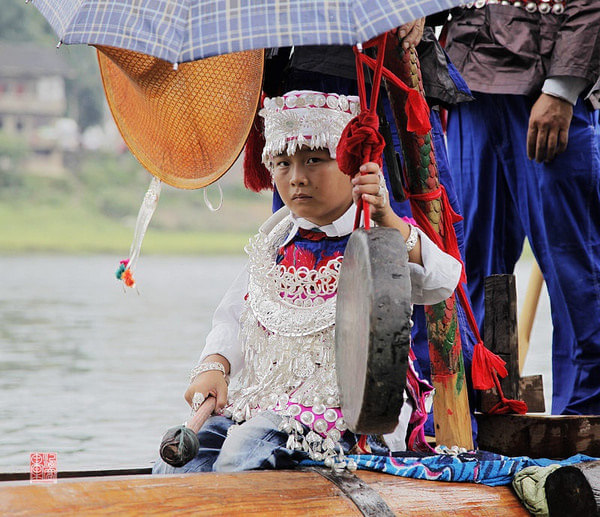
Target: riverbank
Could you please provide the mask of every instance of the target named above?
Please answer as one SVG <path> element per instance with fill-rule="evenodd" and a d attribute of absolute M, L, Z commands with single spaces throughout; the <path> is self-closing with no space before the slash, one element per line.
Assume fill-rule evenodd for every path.
<path fill-rule="evenodd" d="M 27 253 L 110 254 L 127 255 L 133 239 L 135 216 L 122 222 L 118 222 L 81 208 L 70 206 L 0 206 L 0 219 L 2 223 L 0 234 L 0 254 L 10 255 Z M 253 232 L 249 230 L 214 231 L 200 227 L 196 230 L 173 230 L 153 227 L 151 221 L 141 248 L 144 254 L 186 255 L 191 254 L 209 255 L 242 253 L 245 245 Z"/>
<path fill-rule="evenodd" d="M 127 256 L 133 238 L 137 215 L 150 176 L 146 174 L 141 181 L 131 184 L 111 187 L 109 182 L 100 188 L 96 185 L 68 183 L 45 179 L 33 188 L 27 184 L 18 188 L 3 189 L 0 201 L 0 254 L 47 253 L 90 254 L 106 253 Z M 239 184 L 225 184 L 223 188 L 223 203 L 219 210 L 211 211 L 205 202 L 202 190 L 183 191 L 164 185 L 156 211 L 148 227 L 142 249 L 144 254 L 187 255 L 194 254 L 207 255 L 241 253 L 248 240 L 271 213 L 271 193 L 257 194 L 245 191 Z M 208 191 L 211 204 L 218 205 L 220 194 L 217 187 L 211 186 Z"/>
<path fill-rule="evenodd" d="M 130 154 L 83 153 L 78 159 L 77 166 L 60 176 L 53 177 L 19 171 L 0 171 L 0 254 L 47 253 L 127 255 L 133 239 L 137 215 L 145 193 L 152 178 Z M 241 253 L 249 238 L 271 213 L 271 192 L 257 194 L 244 189 L 241 165 L 238 163 L 215 184 L 208 187 L 206 193 L 212 206 L 222 205 L 218 211 L 212 211 L 205 200 L 204 189 L 182 190 L 163 184 L 159 202 L 144 239 L 142 250 L 144 254 L 188 255 L 193 254 L 207 255 Z"/>

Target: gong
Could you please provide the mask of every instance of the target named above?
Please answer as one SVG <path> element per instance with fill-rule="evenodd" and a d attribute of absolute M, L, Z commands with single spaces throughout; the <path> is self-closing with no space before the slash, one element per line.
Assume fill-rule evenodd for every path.
<path fill-rule="evenodd" d="M 369 230 L 359 229 L 354 231 L 347 244 L 339 276 L 336 315 L 335 340 L 336 368 L 342 411 L 349 430 L 359 434 L 383 434 L 392 432 L 398 424 L 398 418 L 402 407 L 410 343 L 411 289 L 406 246 L 400 231 L 392 228 L 377 227 Z"/>

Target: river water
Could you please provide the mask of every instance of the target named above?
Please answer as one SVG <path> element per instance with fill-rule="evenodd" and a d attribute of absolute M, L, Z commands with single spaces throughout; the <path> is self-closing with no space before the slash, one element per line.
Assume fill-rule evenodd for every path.
<path fill-rule="evenodd" d="M 185 257 L 141 256 L 136 274 L 139 292 L 124 289 L 114 277 L 119 258 L 111 256 L 26 255 L 0 257 L 0 472 L 29 470 L 29 452 L 57 452 L 59 470 L 149 466 L 157 455 L 158 446 L 166 429 L 187 419 L 189 409 L 182 396 L 188 382 L 188 373 L 199 357 L 217 303 L 244 263 L 244 256 L 210 257 Z M 547 398 L 550 385 L 550 320 L 547 296 L 543 293 L 533 331 L 531 348 L 524 374 L 543 373 Z M 520 262 L 517 271 L 518 298 L 522 301 L 530 263 Z"/>

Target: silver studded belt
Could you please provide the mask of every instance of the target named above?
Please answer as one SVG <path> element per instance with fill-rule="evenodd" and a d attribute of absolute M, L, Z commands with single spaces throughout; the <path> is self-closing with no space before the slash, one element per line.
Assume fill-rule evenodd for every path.
<path fill-rule="evenodd" d="M 474 2 L 468 2 L 464 4 L 464 7 L 469 8 L 482 8 L 488 5 L 498 4 L 503 5 L 511 5 L 525 9 L 528 12 L 532 13 L 537 11 L 543 14 L 554 14 L 558 15 L 564 12 L 566 4 L 566 0 L 532 0 L 528 1 L 518 0 L 477 0 Z"/>

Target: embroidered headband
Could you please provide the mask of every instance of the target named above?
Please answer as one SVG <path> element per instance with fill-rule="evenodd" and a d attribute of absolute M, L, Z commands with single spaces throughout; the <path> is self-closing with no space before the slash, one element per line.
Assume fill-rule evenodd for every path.
<path fill-rule="evenodd" d="M 319 148 L 327 148 L 332 158 L 336 158 L 336 149 L 342 133 L 348 122 L 358 114 L 360 110 L 359 98 L 355 96 L 349 96 L 305 90 L 288 92 L 281 97 L 265 98 L 263 108 L 259 111 L 259 115 L 264 118 L 264 130 L 265 144 L 262 154 L 262 161 L 267 166 L 274 156 L 285 152 L 289 155 L 293 155 L 299 148 L 305 145 L 312 149 Z"/>

